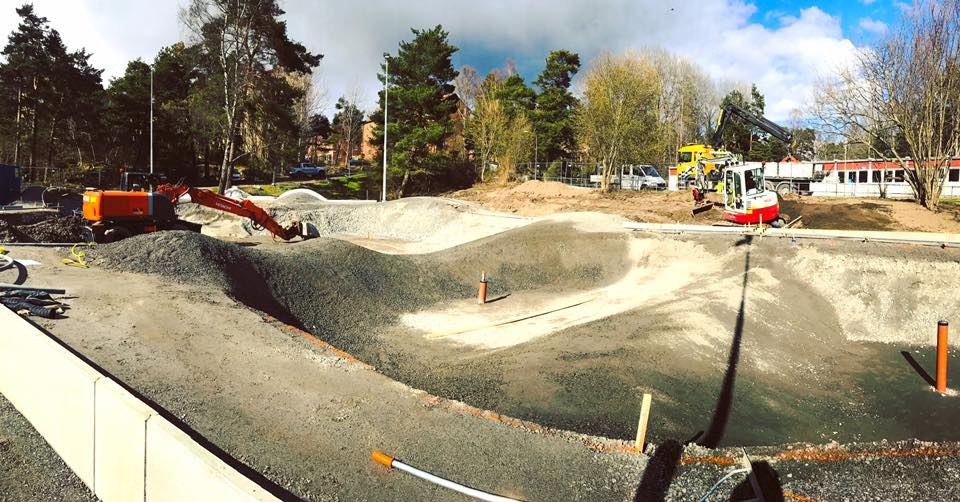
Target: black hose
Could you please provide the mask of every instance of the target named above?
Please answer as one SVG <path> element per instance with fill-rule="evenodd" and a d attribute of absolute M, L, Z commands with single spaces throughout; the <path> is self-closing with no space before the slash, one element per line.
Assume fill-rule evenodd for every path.
<path fill-rule="evenodd" d="M 11 298 L 9 299 L 5 298 L 0 300 L 0 302 L 8 308 L 14 311 L 25 310 L 36 316 L 51 319 L 57 315 L 56 309 L 40 306 L 18 299 Z"/>
<path fill-rule="evenodd" d="M 0 267 L 0 272 L 4 271 L 12 267 L 16 267 L 18 271 L 18 275 L 16 280 L 12 284 L 18 285 L 22 285 L 26 280 L 28 275 L 28 271 L 24 265 L 9 257 L 2 257 L 10 261 L 7 263 L 3 263 Z"/>

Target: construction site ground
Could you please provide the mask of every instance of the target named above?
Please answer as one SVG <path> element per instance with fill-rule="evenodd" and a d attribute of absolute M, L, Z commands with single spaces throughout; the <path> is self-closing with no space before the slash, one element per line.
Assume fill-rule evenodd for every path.
<path fill-rule="evenodd" d="M 575 187 L 554 182 L 530 181 L 506 185 L 486 184 L 448 194 L 451 198 L 476 202 L 490 209 L 525 216 L 541 216 L 565 212 L 592 211 L 622 216 L 633 221 L 659 223 L 714 224 L 722 221 L 721 212 L 716 210 L 695 216 L 691 214 L 692 199 L 689 191 L 617 191 L 607 194 L 594 189 Z M 941 203 L 940 212 L 934 213 L 910 201 L 901 200 L 803 196 L 787 195 L 781 202 L 781 211 L 791 219 L 803 216 L 794 226 L 800 228 L 859 230 L 944 232 L 960 233 L 960 205 L 955 200 Z M 722 206 L 722 200 L 718 194 L 709 194 L 708 199 Z"/>
<path fill-rule="evenodd" d="M 324 237 L 305 242 L 278 243 L 239 218 L 185 206 L 183 216 L 205 224 L 205 234 L 163 231 L 96 248 L 89 269 L 63 266 L 66 248 L 16 247 L 14 256 L 42 262 L 30 269 L 29 285 L 66 288 L 70 307 L 64 318 L 39 322 L 52 334 L 166 410 L 231 457 L 253 468 L 293 497 L 315 500 L 458 499 L 450 493 L 372 462 L 370 452 L 378 448 L 425 470 L 478 488 L 525 500 L 698 500 L 724 473 L 736 468 L 745 446 L 765 487 L 796 500 L 902 500 L 955 498 L 960 474 L 960 447 L 953 423 L 960 406 L 955 392 L 942 397 L 931 389 L 934 323 L 957 313 L 953 292 L 960 275 L 958 250 L 908 245 L 738 237 L 668 237 L 624 231 L 622 217 L 593 212 L 534 218 L 462 200 L 415 198 L 381 204 L 348 204 L 294 198 L 263 202 L 281 222 L 309 221 Z M 630 451 L 643 393 L 654 395 L 646 453 Z M 751 494 L 742 476 L 733 476 L 711 501 Z M 481 271 L 490 276 L 490 304 L 478 306 L 475 294 Z M 949 377 L 960 382 L 960 367 L 953 365 Z M 668 199 L 675 194 L 637 194 Z"/>

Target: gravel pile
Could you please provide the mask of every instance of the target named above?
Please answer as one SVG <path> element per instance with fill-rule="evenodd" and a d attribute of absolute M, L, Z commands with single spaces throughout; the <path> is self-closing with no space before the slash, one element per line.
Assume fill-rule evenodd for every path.
<path fill-rule="evenodd" d="M 77 216 L 68 216 L 64 217 L 54 217 L 27 225 L 14 225 L 0 219 L 0 242 L 7 242 L 28 243 L 32 242 L 47 243 L 72 243 L 84 241 L 84 230 L 83 220 Z"/>
<path fill-rule="evenodd" d="M 297 221 L 311 224 L 321 236 L 342 235 L 380 239 L 390 239 L 427 244 L 428 248 L 446 247 L 467 242 L 526 224 L 528 220 L 484 212 L 473 203 L 445 199 L 416 197 L 375 204 L 357 203 L 322 203 L 308 195 L 290 195 L 271 203 L 259 202 L 282 226 Z M 180 204 L 177 211 L 181 218 L 204 225 L 204 233 L 220 237 L 232 237 L 253 235 L 270 236 L 266 230 L 254 230 L 249 220 L 192 204 Z"/>
<path fill-rule="evenodd" d="M 303 243 L 282 252 L 265 252 L 247 248 L 192 232 L 168 231 L 141 235 L 96 248 L 96 260 L 104 267 L 124 271 L 160 274 L 180 282 L 206 285 L 227 291 L 243 303 L 323 336 L 328 340 L 354 346 L 359 333 L 392 320 L 399 312 L 413 309 L 455 295 L 465 294 L 464 288 L 449 276 L 405 257 L 383 255 L 343 241 L 318 239 Z M 356 335 L 345 339 L 344 333 Z"/>
<path fill-rule="evenodd" d="M 400 315 L 446 302 L 474 298 L 481 270 L 491 276 L 490 296 L 543 288 L 569 291 L 598 286 L 619 277 L 627 263 L 627 239 L 624 235 L 576 233 L 567 224 L 542 222 L 456 248 L 427 255 L 385 255 L 341 240 L 320 238 L 271 250 L 248 248 L 191 232 L 160 232 L 142 235 L 98 247 L 96 259 L 105 267 L 125 271 L 160 274 L 181 282 L 209 285 L 224 290 L 247 305 L 302 328 L 373 365 L 388 376 L 439 395 L 467 401 L 475 405 L 494 405 L 503 379 L 498 361 L 469 361 L 453 364 L 433 356 L 431 351 L 447 350 L 429 342 L 394 337 L 389 328 L 397 324 Z M 556 235 L 571 234 L 559 242 Z M 596 252 L 608 257 L 598 261 Z"/>
<path fill-rule="evenodd" d="M 239 301 L 270 314 L 286 322 L 295 322 L 273 298 L 263 276 L 257 260 L 252 252 L 239 246 L 189 231 L 164 231 L 138 235 L 115 243 L 98 246 L 93 255 L 97 263 L 107 268 L 133 272 L 158 274 L 179 282 L 211 287 L 227 291 Z"/>
<path fill-rule="evenodd" d="M 3 220 L 0 220 L 0 242 L 31 242 L 29 237 L 27 236 L 16 226 Z"/>

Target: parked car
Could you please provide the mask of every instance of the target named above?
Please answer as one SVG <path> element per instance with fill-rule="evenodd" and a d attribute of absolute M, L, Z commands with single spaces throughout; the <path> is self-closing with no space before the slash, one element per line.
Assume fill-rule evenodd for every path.
<path fill-rule="evenodd" d="M 288 169 L 288 174 L 291 178 L 298 179 L 321 178 L 326 178 L 326 167 L 308 163 L 301 163 Z"/>

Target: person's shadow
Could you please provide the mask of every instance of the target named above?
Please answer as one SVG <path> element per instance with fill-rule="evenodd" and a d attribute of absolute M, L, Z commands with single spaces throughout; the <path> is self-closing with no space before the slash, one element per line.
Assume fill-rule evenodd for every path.
<path fill-rule="evenodd" d="M 667 440 L 658 446 L 653 456 L 648 462 L 634 498 L 634 502 L 660 502 L 664 500 L 677 470 L 683 449 L 682 445 L 677 440 Z"/>
<path fill-rule="evenodd" d="M 761 493 L 757 493 L 748 477 L 735 487 L 731 493 L 730 498 L 731 501 L 740 501 L 757 499 L 766 502 L 783 502 L 785 499 L 781 483 L 778 472 L 766 461 L 750 462 L 753 470 L 753 475 Z"/>
<path fill-rule="evenodd" d="M 722 385 L 711 421 L 705 433 L 697 440 L 697 444 L 711 448 L 716 448 L 723 438 L 732 407 L 737 366 L 739 361 L 745 315 L 745 304 L 749 275 L 751 252 L 752 236 L 746 236 L 734 245 L 738 246 L 745 245 L 749 247 L 746 252 L 743 276 L 741 299 L 734 330 L 734 335 L 729 353 L 727 366 Z"/>

